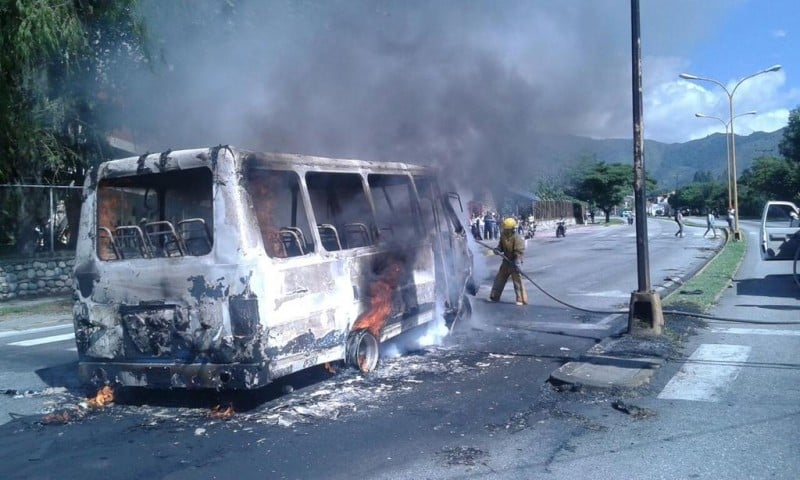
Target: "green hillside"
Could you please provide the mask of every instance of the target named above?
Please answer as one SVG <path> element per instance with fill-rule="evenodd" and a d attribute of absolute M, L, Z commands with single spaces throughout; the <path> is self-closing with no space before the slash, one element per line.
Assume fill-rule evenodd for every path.
<path fill-rule="evenodd" d="M 644 149 L 645 167 L 647 175 L 657 180 L 659 186 L 669 188 L 682 185 L 691 181 L 696 172 L 710 171 L 715 178 L 725 179 L 726 166 L 726 143 L 724 134 L 718 133 L 704 138 L 683 143 L 669 144 L 646 139 Z M 556 165 L 565 170 L 579 163 L 581 159 L 591 158 L 608 163 L 633 163 L 633 144 L 631 139 L 610 139 L 598 140 L 582 137 L 567 137 L 555 138 L 551 137 L 537 141 L 537 157 L 550 160 L 549 165 Z M 778 146 L 783 136 L 784 129 L 773 132 L 756 132 L 746 136 L 735 135 L 737 176 L 753 163 L 754 159 L 763 156 L 780 156 Z M 538 174 L 552 175 L 556 172 L 539 172 Z"/>

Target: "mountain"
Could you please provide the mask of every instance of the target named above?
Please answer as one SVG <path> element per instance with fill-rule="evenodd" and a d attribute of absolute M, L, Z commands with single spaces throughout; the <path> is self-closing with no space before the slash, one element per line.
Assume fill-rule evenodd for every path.
<path fill-rule="evenodd" d="M 710 171 L 714 178 L 724 179 L 726 170 L 726 134 L 716 133 L 703 138 L 682 143 L 669 144 L 651 140 L 644 140 L 644 162 L 646 174 L 657 181 L 659 187 L 673 188 L 691 182 L 696 172 Z M 537 143 L 538 157 L 549 160 L 565 169 L 575 166 L 583 159 L 590 158 L 607 163 L 633 163 L 633 139 L 607 139 L 597 140 L 589 138 L 569 136 L 540 139 Z M 735 135 L 736 171 L 738 176 L 753 163 L 754 159 L 764 156 L 780 156 L 778 146 L 783 137 L 784 128 L 773 132 L 755 132 L 747 136 Z"/>

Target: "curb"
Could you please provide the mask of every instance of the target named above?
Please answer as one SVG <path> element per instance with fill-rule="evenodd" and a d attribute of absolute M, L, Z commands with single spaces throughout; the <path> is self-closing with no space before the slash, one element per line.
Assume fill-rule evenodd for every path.
<path fill-rule="evenodd" d="M 599 365 L 583 362 L 569 362 L 553 372 L 549 379 L 550 383 L 558 385 L 572 385 L 581 387 L 600 388 L 604 389 L 616 387 L 627 388 L 635 388 L 649 382 L 656 369 L 650 368 L 635 368 L 613 365 Z"/>

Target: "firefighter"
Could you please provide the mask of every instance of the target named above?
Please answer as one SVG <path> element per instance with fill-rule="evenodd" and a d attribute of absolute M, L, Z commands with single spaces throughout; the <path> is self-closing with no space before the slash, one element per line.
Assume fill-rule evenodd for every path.
<path fill-rule="evenodd" d="M 527 304 L 527 297 L 520 272 L 525 247 L 525 243 L 522 237 L 516 233 L 517 221 L 513 218 L 509 217 L 504 219 L 502 223 L 502 230 L 499 240 L 498 245 L 494 250 L 495 254 L 500 255 L 504 257 L 491 290 L 490 301 L 498 302 L 509 276 L 511 276 L 516 297 L 516 305 L 523 305 Z"/>

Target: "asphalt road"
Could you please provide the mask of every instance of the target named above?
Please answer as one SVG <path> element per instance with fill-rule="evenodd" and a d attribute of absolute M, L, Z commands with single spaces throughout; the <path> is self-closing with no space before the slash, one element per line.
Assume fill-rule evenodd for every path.
<path fill-rule="evenodd" d="M 516 307 L 509 284 L 500 305 L 484 302 L 498 258 L 478 255 L 483 284 L 474 302 L 474 318 L 457 325 L 452 335 L 423 349 L 410 336 L 385 348 L 381 367 L 367 378 L 348 370 L 333 377 L 317 368 L 286 378 L 254 394 L 122 391 L 113 405 L 96 411 L 83 407 L 84 394 L 74 386 L 74 353 L 69 339 L 22 347 L 21 342 L 67 334 L 58 330 L 0 336 L 1 384 L 11 392 L 0 399 L 0 461 L 0 478 L 11 478 L 287 478 L 690 478 L 657 474 L 642 453 L 663 428 L 690 421 L 697 408 L 674 400 L 647 408 L 655 413 L 640 421 L 608 407 L 617 399 L 659 402 L 657 387 L 679 373 L 682 362 L 666 365 L 644 393 L 560 391 L 546 383 L 549 373 L 604 338 L 624 330 L 627 316 L 603 313 L 624 309 L 637 285 L 634 227 L 624 226 L 571 228 L 564 239 L 556 239 L 552 232 L 540 231 L 529 244 L 525 272 L 555 298 L 597 313 L 569 309 L 529 285 L 530 305 Z M 673 222 L 654 220 L 648 223 L 652 289 L 674 288 L 712 257 L 721 240 L 702 239 L 703 228 L 687 228 L 687 237 L 675 239 Z M 794 403 L 788 397 L 776 417 L 797 426 L 797 373 L 790 358 L 781 357 L 788 367 L 776 381 L 793 383 Z M 748 300 L 752 310 L 765 303 L 758 293 L 758 273 L 742 279 L 753 294 Z M 696 453 L 694 466 L 673 473 L 699 472 L 699 478 L 713 478 Z M 213 418 L 215 406 L 232 406 L 236 413 L 227 420 Z M 775 311 L 797 316 L 796 298 L 781 297 L 788 303 Z M 778 454 L 799 445 L 786 426 L 779 432 L 788 440 Z M 50 422 L 49 412 L 66 415 L 67 423 Z M 672 448 L 669 437 L 658 445 L 662 454 Z M 786 336 L 783 347 L 795 349 L 794 337 Z M 787 457 L 763 459 L 780 467 Z M 620 474 L 635 463 L 637 475 Z M 739 313 L 742 306 L 733 301 L 732 312 Z M 637 441 L 646 446 L 624 449 Z M 617 454 L 626 461 L 616 468 Z M 746 437 L 736 447 L 748 446 Z"/>

